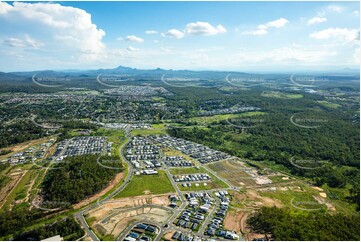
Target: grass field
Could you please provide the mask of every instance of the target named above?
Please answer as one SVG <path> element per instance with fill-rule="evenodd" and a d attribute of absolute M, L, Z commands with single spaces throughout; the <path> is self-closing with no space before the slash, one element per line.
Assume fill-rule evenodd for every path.
<path fill-rule="evenodd" d="M 123 130 L 117 129 L 100 128 L 95 131 L 94 135 L 99 136 L 107 136 L 108 140 L 114 142 L 118 141 L 120 137 L 125 137 L 125 134 Z"/>
<path fill-rule="evenodd" d="M 188 120 L 191 122 L 204 123 L 209 124 L 214 122 L 218 122 L 234 118 L 243 117 L 249 117 L 258 115 L 262 115 L 266 114 L 265 112 L 255 111 L 253 112 L 248 112 L 237 114 L 226 114 L 209 116 L 193 117 Z"/>
<path fill-rule="evenodd" d="M 112 149 L 112 155 L 116 155 L 120 156 L 119 151 L 120 146 L 126 142 L 127 142 L 127 138 L 125 136 L 125 132 L 122 130 L 117 129 L 113 129 L 99 128 L 95 133 L 95 135 L 100 136 L 106 136 L 108 141 L 111 142 L 113 142 Z"/>
<path fill-rule="evenodd" d="M 287 176 L 283 176 L 281 175 L 279 176 L 268 176 L 269 179 L 272 180 L 273 183 L 279 183 L 286 182 L 289 180 L 281 179 Z"/>
<path fill-rule="evenodd" d="M 343 106 L 341 105 L 336 103 L 332 103 L 327 101 L 317 101 L 318 103 L 325 107 L 330 108 L 339 108 Z"/>
<path fill-rule="evenodd" d="M 300 187 L 304 190 L 302 191 L 289 191 L 291 190 L 283 191 L 276 191 L 264 192 L 260 192 L 260 195 L 281 201 L 283 205 L 293 210 L 298 212 L 305 211 L 310 211 L 314 210 L 314 211 L 323 209 L 325 210 L 327 209 L 326 205 L 318 203 L 313 197 L 313 195 L 317 195 L 318 193 L 316 190 L 314 191 L 304 189 L 304 187 Z"/>
<path fill-rule="evenodd" d="M 303 98 L 303 95 L 301 94 L 286 93 L 282 92 L 269 92 L 265 93 L 262 93 L 261 96 L 266 97 L 272 98 L 285 99 L 296 99 Z"/>
<path fill-rule="evenodd" d="M 26 187 L 31 181 L 31 177 L 33 177 L 34 173 L 34 172 L 38 172 L 35 170 L 28 170 L 24 176 L 23 176 L 19 182 L 10 193 L 6 199 L 5 203 L 4 203 L 3 207 L 9 207 L 15 200 L 24 198 L 24 192 L 25 194 L 27 190 Z M 29 168 L 33 165 L 27 165 L 26 169 L 27 168 Z"/>
<path fill-rule="evenodd" d="M 0 175 L 0 190 L 3 186 L 4 188 L 11 180 L 11 178 L 6 175 Z"/>
<path fill-rule="evenodd" d="M 139 129 L 135 130 L 132 130 L 131 133 L 133 136 L 139 136 L 137 135 L 141 136 L 154 135 L 165 135 L 167 134 L 165 130 L 151 129 Z"/>
<path fill-rule="evenodd" d="M 166 98 L 160 97 L 155 96 L 157 97 L 152 97 L 153 102 L 154 101 L 158 101 L 158 102 L 166 100 L 164 99 Z"/>
<path fill-rule="evenodd" d="M 207 171 L 204 168 L 200 167 L 199 168 L 199 169 L 195 167 L 188 167 L 186 168 L 170 168 L 169 170 L 172 175 L 189 174 L 202 173 Z"/>
<path fill-rule="evenodd" d="M 192 159 L 192 158 L 177 150 L 171 149 L 167 147 L 163 147 L 162 152 L 165 156 L 180 156 L 190 161 L 194 161 L 194 159 Z"/>
<path fill-rule="evenodd" d="M 336 209 L 336 211 L 343 212 L 341 213 L 350 215 L 355 214 L 355 212 L 357 208 L 356 204 L 353 204 L 345 202 L 345 198 L 349 196 L 349 190 L 346 188 L 331 188 L 324 184 L 322 187 L 329 198 L 332 199 L 332 202 Z"/>
<path fill-rule="evenodd" d="M 115 198 L 128 197 L 143 195 L 150 194 L 160 194 L 167 193 L 175 191 L 165 172 L 166 171 L 159 170 L 157 175 L 138 175 L 133 177 L 129 183 Z"/>
<path fill-rule="evenodd" d="M 165 129 L 165 124 L 163 123 L 159 123 L 161 124 L 152 124 L 153 129 Z"/>

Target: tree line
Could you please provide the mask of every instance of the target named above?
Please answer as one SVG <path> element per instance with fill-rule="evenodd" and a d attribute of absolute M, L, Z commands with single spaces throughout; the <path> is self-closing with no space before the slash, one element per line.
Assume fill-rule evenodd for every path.
<path fill-rule="evenodd" d="M 267 207 L 263 207 L 249 218 L 247 222 L 250 225 L 253 232 L 272 235 L 272 239 L 278 241 L 360 241 L 360 217 L 355 215 L 349 216 L 350 215 L 335 214 L 333 215 L 319 211 L 313 212 L 307 212 L 295 213 L 295 212 L 285 208 Z"/>

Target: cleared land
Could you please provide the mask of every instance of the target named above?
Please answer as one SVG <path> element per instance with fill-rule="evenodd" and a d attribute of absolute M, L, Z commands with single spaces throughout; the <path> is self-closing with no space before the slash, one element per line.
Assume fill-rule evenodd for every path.
<path fill-rule="evenodd" d="M 164 128 L 164 125 L 163 127 L 159 125 L 155 127 L 157 128 L 152 127 L 154 128 L 150 129 L 136 129 L 131 131 L 132 136 L 139 136 L 156 135 L 165 135 L 167 134 Z"/>
<path fill-rule="evenodd" d="M 261 96 L 266 97 L 272 98 L 285 99 L 296 99 L 303 98 L 303 95 L 301 94 L 286 93 L 282 92 L 264 92 L 266 93 L 262 93 Z"/>
<path fill-rule="evenodd" d="M 113 199 L 99 207 L 90 211 L 86 215 L 86 219 L 88 223 L 101 238 L 107 238 L 104 236 L 111 236 L 115 239 L 131 223 L 135 221 L 145 220 L 157 223 L 164 223 L 172 213 L 171 209 L 151 206 L 154 205 L 167 206 L 169 202 L 168 195 L 146 195 L 144 196 L 140 196 L 129 198 Z"/>
<path fill-rule="evenodd" d="M 330 108 L 339 108 L 343 106 L 341 105 L 336 103 L 332 103 L 327 101 L 317 101 L 318 103 L 325 107 Z"/>
<path fill-rule="evenodd" d="M 171 216 L 172 212 L 168 210 L 161 208 L 146 207 L 142 208 L 135 208 L 129 211 L 123 211 L 115 212 L 110 215 L 106 217 L 99 217 L 100 221 L 94 224 L 92 228 L 95 228 L 97 232 L 101 234 L 102 236 L 111 235 L 115 237 L 119 236 L 123 230 L 127 228 L 129 224 L 135 221 L 141 221 L 145 220 L 153 222 L 157 224 L 166 222 L 167 218 Z"/>
<path fill-rule="evenodd" d="M 16 196 L 15 193 L 15 189 L 19 184 L 25 175 L 27 171 L 25 171 L 21 169 L 11 169 L 5 176 L 11 179 L 11 180 L 6 182 L 6 185 L 3 186 L 0 191 L 0 208 L 6 204 L 7 207 L 14 200 Z"/>
<path fill-rule="evenodd" d="M 4 207 L 10 207 L 14 204 L 12 203 L 15 202 L 24 198 L 25 196 L 26 189 L 25 187 L 28 183 L 30 180 L 31 174 L 29 171 L 25 171 L 25 172 L 21 178 L 21 179 L 16 185 L 13 189 L 8 195 L 4 204 Z"/>
<path fill-rule="evenodd" d="M 4 148 L 4 150 L 10 150 L 11 152 L 5 155 L 1 156 L 0 155 L 0 160 L 4 159 L 11 156 L 16 153 L 20 151 L 22 151 L 32 146 L 38 145 L 39 144 L 44 143 L 50 140 L 51 139 L 57 137 L 55 136 L 49 136 L 51 137 L 46 137 L 38 139 L 28 141 L 18 144 L 14 145 Z"/>
<path fill-rule="evenodd" d="M 329 208 L 329 210 L 334 210 L 333 206 L 324 198 L 320 197 L 320 191 L 315 190 L 308 187 L 300 183 L 296 183 L 288 186 L 277 187 L 273 187 L 261 189 L 258 190 L 259 195 L 263 197 L 268 197 L 268 198 L 280 201 L 283 205 L 291 209 L 299 211 L 303 210 L 307 211 L 308 210 L 318 210 L 325 209 Z"/>
<path fill-rule="evenodd" d="M 174 189 L 165 172 L 166 171 L 159 170 L 157 175 L 138 175 L 134 176 L 129 183 L 115 198 L 125 197 L 129 197 L 142 195 L 153 194 L 162 194 L 172 192 L 174 192 Z"/>
<path fill-rule="evenodd" d="M 210 164 L 208 166 L 211 170 L 215 171 L 218 175 L 224 179 L 228 180 L 233 186 L 251 186 L 256 185 L 256 183 L 254 179 L 246 172 L 245 171 L 246 167 L 242 166 L 239 162 L 227 161 L 220 161 L 222 162 L 218 162 Z"/>
<path fill-rule="evenodd" d="M 189 119 L 190 122 L 204 123 L 207 124 L 215 122 L 219 122 L 224 120 L 233 119 L 231 118 L 247 117 L 266 114 L 265 112 L 255 111 L 251 111 L 253 112 L 248 112 L 237 114 L 226 114 L 209 116 L 195 117 Z"/>
<path fill-rule="evenodd" d="M 249 213 L 242 210 L 230 209 L 225 218 L 224 223 L 224 228 L 227 230 L 239 232 L 238 231 L 244 232 L 244 230 L 246 226 L 246 220 Z"/>

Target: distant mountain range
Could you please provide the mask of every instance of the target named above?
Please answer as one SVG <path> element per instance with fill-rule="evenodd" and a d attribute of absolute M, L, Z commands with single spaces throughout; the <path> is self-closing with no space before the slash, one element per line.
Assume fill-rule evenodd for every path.
<path fill-rule="evenodd" d="M 182 77 L 193 76 L 200 76 L 206 78 L 213 77 L 211 78 L 223 77 L 228 74 L 246 75 L 251 73 L 228 71 L 203 71 L 181 70 L 168 70 L 159 68 L 146 70 L 147 69 L 139 69 L 128 67 L 122 66 L 118 66 L 118 67 L 111 69 L 80 70 L 63 70 L 59 71 L 49 70 L 34 71 L 14 72 L 0 72 L 0 79 L 22 79 L 25 77 L 31 77 L 35 75 L 41 76 L 52 77 L 67 77 L 65 76 L 73 77 L 77 76 L 82 77 L 93 77 L 99 75 L 131 75 L 141 77 L 159 77 L 163 75 L 174 75 Z M 341 75 L 343 74 L 348 75 L 358 75 L 360 70 L 356 69 L 345 68 L 343 69 L 335 70 L 327 72 L 328 75 Z M 309 74 L 319 74 L 324 75 L 327 73 L 324 71 L 318 73 L 314 71 L 310 71 Z M 285 72 L 278 74 L 286 74 Z"/>

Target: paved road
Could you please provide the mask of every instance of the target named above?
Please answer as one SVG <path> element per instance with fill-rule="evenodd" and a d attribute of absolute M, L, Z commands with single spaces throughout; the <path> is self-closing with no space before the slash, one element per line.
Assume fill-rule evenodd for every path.
<path fill-rule="evenodd" d="M 128 165 L 128 175 L 125 179 L 122 185 L 120 186 L 114 191 L 101 201 L 97 201 L 97 203 L 93 205 L 87 207 L 78 212 L 78 213 L 74 214 L 75 218 L 80 222 L 87 236 L 91 238 L 94 241 L 99 241 L 99 239 L 90 228 L 86 221 L 83 215 L 92 209 L 93 209 L 99 206 L 100 206 L 112 198 L 123 189 L 124 189 L 131 179 L 134 173 L 133 167 L 130 163 L 124 156 L 123 152 L 124 148 L 128 143 L 129 142 L 125 142 L 119 149 L 119 152 L 123 161 L 125 161 Z M 130 135 L 129 131 L 126 136 L 129 137 L 128 134 Z"/>
<path fill-rule="evenodd" d="M 35 120 L 37 116 L 38 115 L 31 114 L 30 121 L 36 126 L 46 129 L 57 129 L 61 127 L 62 126 L 57 125 L 59 126 L 54 125 L 56 126 L 50 126 L 37 123 Z"/>
<path fill-rule="evenodd" d="M 159 233 L 155 240 L 160 240 L 164 233 L 172 229 L 175 230 L 185 233 L 190 234 L 194 234 L 191 229 L 186 229 L 173 225 L 174 220 L 178 217 L 179 217 L 180 213 L 184 210 L 187 205 L 187 201 L 184 196 L 185 195 L 182 194 L 192 192 L 190 191 L 180 191 L 177 184 L 173 179 L 172 175 L 171 175 L 167 166 L 165 166 L 165 170 L 168 177 L 171 183 L 175 189 L 182 203 L 180 207 L 179 208 L 178 212 L 175 212 L 168 221 L 167 226 L 168 224 L 168 227 L 163 229 L 163 233 Z M 210 192 L 231 189 L 237 190 L 227 181 L 220 177 L 203 164 L 201 164 L 198 160 L 194 159 L 195 161 L 195 165 L 202 167 L 203 167 L 210 173 L 220 180 L 224 182 L 228 187 L 229 188 L 217 189 L 205 190 L 196 192 Z M 213 215 L 218 207 L 219 202 L 220 201 L 216 200 L 216 204 L 213 207 L 213 208 L 203 223 L 200 229 L 195 235 L 199 236 L 200 237 L 205 237 L 204 234 L 206 227 L 211 219 L 212 219 Z"/>
<path fill-rule="evenodd" d="M 159 241 L 166 231 L 170 230 L 171 229 L 175 229 L 173 225 L 174 220 L 176 219 L 185 208 L 187 205 L 187 201 L 178 187 L 176 181 L 175 183 L 171 175 L 167 166 L 164 166 L 164 169 L 166 173 L 178 196 L 180 198 L 181 204 L 177 209 L 173 209 L 174 213 L 173 214 L 168 220 L 167 224 L 167 228 L 164 228 L 164 225 L 160 225 L 161 230 L 155 239 L 155 241 Z"/>
<path fill-rule="evenodd" d="M 74 215 L 78 219 L 82 225 L 86 233 L 92 240 L 97 241 L 99 240 L 92 230 L 89 227 L 83 215 L 89 211 L 107 202 L 122 190 L 129 182 L 134 174 L 134 170 L 132 165 L 124 156 L 124 148 L 129 143 L 127 142 L 120 147 L 120 152 L 121 157 L 128 165 L 129 172 L 123 184 L 105 198 L 94 205 L 89 206 Z M 187 201 L 183 195 L 184 192 L 180 191 L 177 184 L 173 179 L 171 175 L 167 166 L 165 166 L 164 169 L 167 175 L 177 194 L 181 201 L 181 205 L 176 209 L 171 210 L 174 211 L 173 215 L 169 218 L 167 223 L 167 227 L 163 224 L 155 223 L 154 221 L 150 221 L 144 220 L 145 223 L 153 224 L 160 228 L 159 234 L 157 235 L 155 240 L 157 241 L 161 239 L 165 232 L 172 230 L 176 230 L 185 233 L 189 234 L 193 234 L 191 230 L 178 227 L 173 225 L 174 220 L 177 218 L 187 205 Z M 196 235 L 204 238 L 204 233 L 205 229 L 212 217 L 217 208 L 218 200 L 209 214 L 206 219 L 202 224 L 200 231 Z M 203 167 L 209 172 L 229 186 L 229 188 L 223 188 L 226 189 L 231 189 L 235 188 L 222 178 L 220 177 L 203 164 L 201 164 L 197 161 L 198 165 Z M 129 226 L 118 236 L 117 240 L 123 240 L 130 231 L 134 225 L 142 221 L 138 221 L 133 223 Z M 130 125 L 126 125 L 125 132 L 127 137 L 131 137 L 131 129 Z M 128 210 L 132 210 L 142 208 L 150 205 L 145 205 L 143 206 L 128 208 Z M 206 190 L 207 192 L 218 191 L 223 189 L 213 189 L 211 190 Z M 151 206 L 154 207 L 161 207 L 167 209 L 171 209 L 167 207 L 156 205 Z"/>
<path fill-rule="evenodd" d="M 218 207 L 219 209 L 219 203 L 218 199 L 216 199 L 216 203 L 214 204 L 212 209 L 206 218 L 203 222 L 201 227 L 197 233 L 196 234 L 196 235 L 201 237 L 204 236 L 204 231 L 205 233 L 206 228 L 213 217 L 213 216 L 216 211 Z"/>

